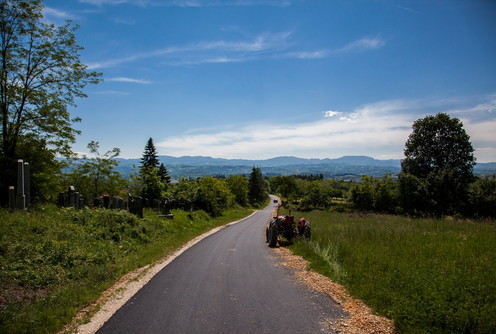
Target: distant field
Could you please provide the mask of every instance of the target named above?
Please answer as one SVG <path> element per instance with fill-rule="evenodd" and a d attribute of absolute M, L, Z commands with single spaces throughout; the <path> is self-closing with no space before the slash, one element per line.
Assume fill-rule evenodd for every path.
<path fill-rule="evenodd" d="M 394 320 L 399 333 L 496 333 L 496 222 L 478 222 L 432 219 L 411 219 L 396 216 L 351 214 L 314 211 L 302 214 L 312 222 L 312 241 L 308 243 L 301 242 L 290 246 L 292 250 L 310 260 L 312 268 L 345 285 L 353 296 L 362 299 L 377 312 Z"/>

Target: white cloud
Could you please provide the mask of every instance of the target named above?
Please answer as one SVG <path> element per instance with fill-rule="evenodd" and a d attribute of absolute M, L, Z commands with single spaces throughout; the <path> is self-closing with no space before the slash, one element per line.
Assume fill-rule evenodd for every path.
<path fill-rule="evenodd" d="M 223 40 L 200 42 L 188 45 L 178 46 L 174 46 L 135 54 L 120 58 L 116 58 L 92 63 L 88 62 L 88 69 L 98 69 L 114 67 L 123 64 L 150 58 L 161 57 L 165 64 L 174 65 L 184 65 L 212 63 L 227 63 L 251 61 L 264 58 L 273 59 L 291 58 L 298 59 L 319 59 L 328 57 L 329 55 L 355 51 L 360 51 L 376 49 L 381 47 L 386 43 L 378 38 L 372 39 L 366 38 L 353 42 L 341 49 L 334 51 L 325 50 L 311 51 L 287 51 L 292 45 L 290 38 L 293 34 L 293 31 L 284 31 L 279 33 L 267 32 L 261 33 L 248 40 L 228 41 Z"/>
<path fill-rule="evenodd" d="M 377 49 L 381 48 L 386 45 L 385 40 L 384 40 L 377 37 L 375 38 L 363 38 L 348 44 L 348 45 L 344 46 L 344 47 L 334 51 L 334 53 L 340 53 L 357 52 Z"/>
<path fill-rule="evenodd" d="M 168 138 L 156 144 L 164 151 L 172 155 L 210 155 L 219 157 L 266 158 L 278 155 L 295 155 L 305 157 L 328 157 L 352 154 L 388 154 L 392 151 L 401 154 L 405 142 L 409 132 L 408 127 L 413 120 L 402 115 L 393 116 L 371 106 L 349 113 L 330 111 L 325 112 L 326 119 L 312 122 L 271 126 L 257 124 L 241 128 L 237 131 L 226 131 L 214 133 L 200 133 Z M 343 117 L 333 117 L 339 115 Z"/>
<path fill-rule="evenodd" d="M 43 12 L 44 20 L 49 21 L 47 22 L 62 20 L 72 20 L 77 18 L 73 15 L 65 11 L 49 7 L 44 7 Z"/>
<path fill-rule="evenodd" d="M 412 130 L 412 125 L 415 120 L 434 113 L 447 111 L 438 100 L 404 100 L 382 101 L 361 106 L 350 112 L 324 111 L 324 119 L 304 123 L 271 125 L 254 124 L 234 130 L 212 132 L 208 130 L 166 138 L 156 144 L 166 154 L 175 156 L 192 155 L 209 155 L 214 157 L 237 158 L 268 158 L 281 155 L 293 155 L 301 157 L 314 158 L 339 157 L 345 155 L 365 155 L 381 158 L 402 158 L 404 145 Z M 466 131 L 470 135 L 479 162 L 496 161 L 496 121 L 473 122 L 468 119 L 464 121 Z"/>
<path fill-rule="evenodd" d="M 333 117 L 338 115 L 342 114 L 342 112 L 334 111 L 330 110 L 328 111 L 324 111 L 324 117 L 327 118 Z"/>
<path fill-rule="evenodd" d="M 140 79 L 136 79 L 125 77 L 118 77 L 116 78 L 111 78 L 105 79 L 105 81 L 118 82 L 131 83 L 146 84 L 150 84 L 153 82 L 146 80 Z"/>
<path fill-rule="evenodd" d="M 111 59 L 104 61 L 88 63 L 88 69 L 95 69 L 108 68 L 135 61 L 140 60 L 158 57 L 164 58 L 168 63 L 173 65 L 186 64 L 197 64 L 217 62 L 216 63 L 252 60 L 255 55 L 262 53 L 273 53 L 278 51 L 287 47 L 287 40 L 292 34 L 291 30 L 286 32 L 276 33 L 265 32 L 259 34 L 250 40 L 240 41 L 226 41 L 222 40 L 203 42 L 182 46 L 176 46 L 139 53 L 125 57 Z"/>
<path fill-rule="evenodd" d="M 294 52 L 290 52 L 285 55 L 289 58 L 306 59 L 320 59 L 325 58 L 329 55 L 329 51 L 327 50 L 321 50 L 317 51 L 306 51 Z"/>

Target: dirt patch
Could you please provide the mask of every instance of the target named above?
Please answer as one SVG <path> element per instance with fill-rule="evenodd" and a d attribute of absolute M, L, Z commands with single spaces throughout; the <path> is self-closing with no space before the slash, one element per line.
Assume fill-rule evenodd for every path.
<path fill-rule="evenodd" d="M 343 307 L 344 311 L 350 316 L 333 321 L 328 321 L 325 325 L 329 328 L 344 334 L 353 334 L 372 333 L 391 334 L 395 333 L 394 323 L 392 320 L 379 316 L 373 314 L 371 309 L 360 300 L 354 298 L 348 293 L 344 287 L 336 283 L 324 276 L 315 272 L 308 270 L 308 262 L 299 256 L 293 255 L 291 251 L 285 248 L 276 248 L 275 251 L 280 257 L 282 261 L 281 265 L 293 269 L 297 281 L 302 283 L 317 291 L 327 294 Z"/>
<path fill-rule="evenodd" d="M 6 307 L 9 303 L 22 303 L 27 301 L 40 299 L 44 297 L 48 294 L 48 289 L 30 289 L 19 286 L 15 284 L 4 284 L 0 286 L 0 308 Z"/>

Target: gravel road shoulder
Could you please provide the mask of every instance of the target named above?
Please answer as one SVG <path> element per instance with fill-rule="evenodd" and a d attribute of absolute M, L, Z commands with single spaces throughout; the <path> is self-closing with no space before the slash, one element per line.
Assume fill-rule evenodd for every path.
<path fill-rule="evenodd" d="M 341 305 L 348 316 L 334 321 L 329 321 L 326 325 L 329 329 L 345 334 L 355 334 L 372 333 L 391 334 L 395 333 L 394 323 L 392 320 L 373 314 L 372 310 L 360 300 L 351 297 L 344 287 L 334 282 L 327 277 L 308 269 L 308 262 L 300 256 L 293 255 L 291 251 L 285 248 L 281 247 L 273 250 L 280 258 L 280 265 L 287 267 L 292 269 L 296 281 L 306 285 L 315 290 L 327 294 L 339 304 Z"/>

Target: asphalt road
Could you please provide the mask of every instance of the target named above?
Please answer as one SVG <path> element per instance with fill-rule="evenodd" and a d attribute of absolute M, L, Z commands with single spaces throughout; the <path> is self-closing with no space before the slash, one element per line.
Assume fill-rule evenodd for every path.
<path fill-rule="evenodd" d="M 269 248 L 265 242 L 265 225 L 270 219 L 275 203 L 244 221 L 226 228 L 208 237 L 182 254 L 162 270 L 105 323 L 98 333 L 279 333 L 319 333 L 324 331 L 323 320 L 338 318 L 343 314 L 339 306 L 329 297 L 311 290 L 301 284 L 296 283 L 290 269 L 276 265 L 278 261 L 274 249 Z"/>

